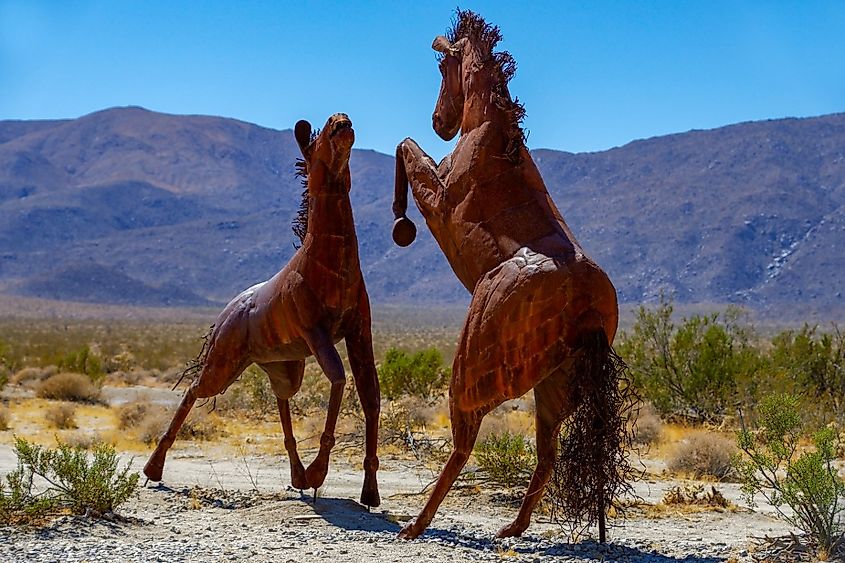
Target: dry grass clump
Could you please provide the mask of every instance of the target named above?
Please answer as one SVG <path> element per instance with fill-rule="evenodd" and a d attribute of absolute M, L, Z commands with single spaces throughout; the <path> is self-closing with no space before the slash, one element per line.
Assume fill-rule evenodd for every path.
<path fill-rule="evenodd" d="M 679 486 L 674 486 L 665 493 L 661 502 L 665 505 L 691 505 L 724 508 L 729 508 L 731 504 L 722 494 L 718 489 L 711 485 L 706 487 L 703 485 L 697 484 L 683 487 Z"/>
<path fill-rule="evenodd" d="M 90 378 L 84 374 L 63 372 L 51 376 L 37 385 L 36 390 L 36 395 L 41 398 L 68 401 L 94 403 L 98 402 L 100 397 L 100 388 L 92 382 Z"/>
<path fill-rule="evenodd" d="M 191 412 L 177 435 L 177 440 L 202 441 L 212 441 L 225 435 L 224 428 L 219 416 L 214 413 L 209 413 L 202 409 L 196 409 Z M 154 409 L 147 414 L 139 425 L 139 439 L 147 445 L 155 445 L 168 426 L 173 414 Z"/>
<path fill-rule="evenodd" d="M 9 429 L 10 414 L 9 409 L 4 406 L 0 405 L 0 431 L 5 431 Z"/>
<path fill-rule="evenodd" d="M 643 510 L 646 518 L 662 518 L 680 516 L 685 518 L 685 514 L 708 512 L 732 512 L 737 510 L 737 506 L 725 497 L 718 489 L 711 485 L 693 484 L 683 486 L 674 486 L 667 490 L 660 502 L 654 505 L 636 502 L 630 507 Z"/>
<path fill-rule="evenodd" d="M 61 429 L 68 429 L 77 428 L 76 419 L 76 406 L 69 403 L 60 403 L 51 406 L 46 409 L 44 417 L 47 422 L 52 428 Z"/>
<path fill-rule="evenodd" d="M 658 443 L 662 436 L 663 432 L 663 422 L 650 405 L 644 405 L 640 411 L 634 426 L 634 440 L 636 444 L 648 446 Z"/>
<path fill-rule="evenodd" d="M 81 430 L 67 435 L 63 438 L 62 442 L 73 448 L 76 448 L 84 450 L 92 450 L 98 445 L 103 443 L 101 436 L 96 432 L 92 433 Z"/>
<path fill-rule="evenodd" d="M 240 415 L 260 418 L 277 411 L 277 402 L 266 373 L 256 366 L 250 366 L 229 389 L 215 398 L 215 411 L 223 415 Z"/>
<path fill-rule="evenodd" d="M 11 379 L 12 383 L 24 387 L 33 387 L 50 377 L 56 374 L 58 370 L 56 366 L 51 365 L 46 367 L 29 367 L 19 370 Z"/>
<path fill-rule="evenodd" d="M 138 429 L 138 437 L 145 445 L 156 445 L 160 437 L 164 432 L 170 420 L 166 413 L 161 412 L 146 416 L 139 424 Z"/>
<path fill-rule="evenodd" d="M 734 443 L 730 440 L 720 435 L 708 432 L 701 431 L 693 433 L 680 443 L 667 461 L 669 471 L 676 474 L 685 474 L 696 478 L 709 477 L 721 480 L 727 479 L 732 474 L 732 466 L 731 459 L 736 450 Z"/>
<path fill-rule="evenodd" d="M 118 426 L 120 430 L 130 430 L 138 428 L 142 426 L 146 419 L 152 416 L 158 416 L 160 417 L 165 415 L 164 408 L 158 405 L 154 405 L 148 401 L 140 401 L 136 402 L 131 402 L 120 406 L 117 410 Z"/>

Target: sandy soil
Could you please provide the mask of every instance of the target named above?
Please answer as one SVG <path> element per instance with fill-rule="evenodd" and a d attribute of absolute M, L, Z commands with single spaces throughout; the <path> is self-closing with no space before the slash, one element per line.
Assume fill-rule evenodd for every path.
<path fill-rule="evenodd" d="M 756 513 L 743 509 L 731 512 L 679 513 L 655 520 L 635 513 L 622 525 L 611 529 L 609 546 L 599 546 L 590 539 L 571 544 L 558 526 L 537 516 L 523 539 L 495 540 L 495 531 L 515 516 L 518 502 L 503 495 L 461 489 L 450 494 L 428 532 L 412 542 L 395 539 L 401 524 L 420 509 L 426 496 L 417 494 L 431 479 L 433 474 L 409 460 L 383 458 L 379 475 L 383 506 L 369 512 L 357 502 L 362 479 L 359 462 L 336 455 L 328 478 L 317 499 L 290 488 L 286 456 L 250 455 L 235 457 L 225 452 L 193 447 L 171 453 L 162 484 L 149 484 L 120 511 L 126 523 L 65 517 L 42 530 L 18 531 L 0 528 L 0 561 L 257 561 L 398 561 L 407 559 L 423 561 L 537 561 L 541 560 L 584 561 L 600 560 L 653 562 L 750 560 L 751 536 L 783 535 L 788 529 L 765 508 Z M 637 492 L 648 502 L 657 503 L 673 481 L 654 480 L 637 483 Z M 0 475 L 15 467 L 12 448 L 0 445 Z M 737 485 L 720 483 L 719 491 L 741 506 Z M 139 470 L 146 459 L 135 457 L 132 465 Z"/>

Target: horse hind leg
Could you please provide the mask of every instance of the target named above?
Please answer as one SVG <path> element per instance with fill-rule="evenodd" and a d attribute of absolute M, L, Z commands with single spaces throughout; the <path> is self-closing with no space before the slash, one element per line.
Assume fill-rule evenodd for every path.
<path fill-rule="evenodd" d="M 318 363 L 331 384 L 329 403 L 324 430 L 320 439 L 320 448 L 317 455 L 306 470 L 306 478 L 310 487 L 316 490 L 322 485 L 328 472 L 330 454 L 335 442 L 334 434 L 342 400 L 346 379 L 343 364 L 331 340 L 325 332 L 315 331 L 307 335 L 306 340 Z"/>
<path fill-rule="evenodd" d="M 143 471 L 147 478 L 156 482 L 161 481 L 167 452 L 174 442 L 189 413 L 197 399 L 213 397 L 226 389 L 242 372 L 247 367 L 248 363 L 244 362 L 233 364 L 216 360 L 212 350 L 200 374 L 185 393 L 179 406 L 173 416 L 167 430 L 160 438 L 156 447 L 144 467 Z"/>
<path fill-rule="evenodd" d="M 534 389 L 536 410 L 535 423 L 537 459 L 538 461 L 518 514 L 514 521 L 498 531 L 497 537 L 509 537 L 521 535 L 529 526 L 531 516 L 538 502 L 542 499 L 544 491 L 549 481 L 557 458 L 558 436 L 562 422 L 571 414 L 573 407 L 566 393 L 565 371 L 558 371 L 538 384 Z"/>
<path fill-rule="evenodd" d="M 406 525 L 400 532 L 399 537 L 405 539 L 412 539 L 417 537 L 427 528 L 443 500 L 466 463 L 476 440 L 483 415 L 477 411 L 471 412 L 465 412 L 459 411 L 453 407 L 451 418 L 454 445 L 452 454 L 441 472 L 434 489 L 423 509 L 417 517 Z"/>
<path fill-rule="evenodd" d="M 284 435 L 284 446 L 288 454 L 291 472 L 291 483 L 294 488 L 302 490 L 310 488 L 306 478 L 305 469 L 297 452 L 297 442 L 293 431 L 289 400 L 300 388 L 304 373 L 305 361 L 291 361 L 289 362 L 276 362 L 258 365 L 267 373 L 270 380 L 271 386 L 276 397 L 282 430 Z"/>

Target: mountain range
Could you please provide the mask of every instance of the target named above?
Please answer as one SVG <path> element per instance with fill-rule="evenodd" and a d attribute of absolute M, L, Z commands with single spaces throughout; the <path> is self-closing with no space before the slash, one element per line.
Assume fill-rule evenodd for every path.
<path fill-rule="evenodd" d="M 160 306 L 210 305 L 225 302 L 242 289 L 275 273 L 295 251 L 291 225 L 302 191 L 293 166 L 299 152 L 290 130 L 279 131 L 223 117 L 168 115 L 136 107 L 110 108 L 72 120 L 0 121 L 0 293 L 70 301 Z M 845 245 L 845 113 L 817 117 L 750 122 L 635 141 L 606 151 L 576 154 L 540 148 L 531 153 L 564 217 L 588 253 L 607 270 L 625 303 L 651 302 L 661 290 L 686 304 L 741 304 L 771 317 L 842 314 L 845 268 L 839 258 Z M 390 237 L 394 158 L 374 151 L 354 149 L 351 161 L 352 199 L 365 278 L 373 302 L 400 304 L 455 304 L 469 301 L 416 211 L 412 215 L 420 230 L 416 242 L 406 249 L 394 246 Z"/>

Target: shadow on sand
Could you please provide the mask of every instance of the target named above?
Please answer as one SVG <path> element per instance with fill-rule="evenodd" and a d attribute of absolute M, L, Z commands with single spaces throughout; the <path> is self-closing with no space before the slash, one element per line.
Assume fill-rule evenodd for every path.
<path fill-rule="evenodd" d="M 494 553 L 510 550 L 522 555 L 550 556 L 596 560 L 659 563 L 719 563 L 726 559 L 719 557 L 705 557 L 694 555 L 679 557 L 662 554 L 656 551 L 646 551 L 636 547 L 616 544 L 600 544 L 594 540 L 585 540 L 575 544 L 562 543 L 550 544 L 549 540 L 531 536 L 508 540 L 503 540 L 471 531 L 458 532 L 431 527 L 421 537 L 434 538 L 445 547 L 459 547 Z M 320 498 L 315 503 L 308 499 L 316 514 L 330 524 L 342 529 L 353 531 L 384 532 L 397 535 L 401 526 L 390 519 L 389 515 L 377 510 L 370 512 L 365 507 L 350 499 Z"/>

